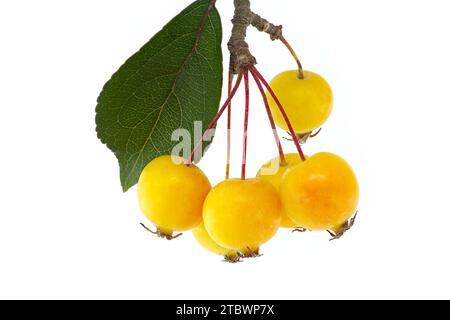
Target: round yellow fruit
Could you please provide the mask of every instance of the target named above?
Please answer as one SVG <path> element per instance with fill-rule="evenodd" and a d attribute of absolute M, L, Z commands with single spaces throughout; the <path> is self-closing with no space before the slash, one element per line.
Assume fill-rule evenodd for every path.
<path fill-rule="evenodd" d="M 279 74 L 272 80 L 270 84 L 285 110 L 288 117 L 296 133 L 301 134 L 307 133 L 319 128 L 325 123 L 331 113 L 333 104 L 333 96 L 331 88 L 324 78 L 317 74 L 309 71 L 304 71 L 304 79 L 298 79 L 298 70 L 284 72 Z M 270 107 L 273 113 L 274 119 L 278 127 L 288 131 L 288 127 L 277 105 L 271 95 L 267 92 Z"/>
<path fill-rule="evenodd" d="M 331 230 L 336 231 L 355 213 L 358 204 L 359 194 L 357 179 L 352 169 L 345 160 L 338 156 L 330 153 L 318 153 L 308 159 L 291 170 L 285 175 L 280 187 L 280 194 L 284 209 L 289 217 L 300 227 L 310 230 Z"/>
<path fill-rule="evenodd" d="M 141 174 L 138 184 L 138 197 L 140 207 L 146 217 L 164 234 L 170 234 L 175 231 L 183 231 L 192 229 L 201 222 L 202 216 L 202 209 L 204 200 L 211 188 L 210 182 L 206 176 L 199 168 L 194 165 L 186 166 L 181 158 L 167 155 L 156 158 L 147 165 Z"/>
<path fill-rule="evenodd" d="M 269 183 L 260 179 L 249 179 L 245 180 L 231 179 L 222 182 L 212 189 L 206 198 L 203 209 L 203 217 L 206 230 L 213 240 L 220 246 L 238 251 L 246 255 L 258 252 L 260 246 L 271 239 L 276 233 L 280 226 L 281 214 L 281 204 L 277 190 Z"/>
<path fill-rule="evenodd" d="M 285 154 L 286 163 L 281 163 L 280 157 L 277 157 L 269 161 L 263 165 L 257 174 L 257 178 L 259 178 L 269 182 L 278 190 L 279 190 L 284 175 L 297 165 L 301 163 L 302 161 L 298 153 L 293 154 Z M 286 228 L 293 228 L 298 227 L 294 221 L 287 216 L 285 210 L 282 210 L 281 217 L 281 227 Z"/>
<path fill-rule="evenodd" d="M 200 245 L 209 251 L 214 253 L 220 255 L 224 256 L 226 261 L 235 261 L 239 260 L 239 256 L 236 250 L 229 249 L 222 247 L 215 242 L 210 236 L 206 230 L 203 221 L 192 230 L 194 237 Z"/>

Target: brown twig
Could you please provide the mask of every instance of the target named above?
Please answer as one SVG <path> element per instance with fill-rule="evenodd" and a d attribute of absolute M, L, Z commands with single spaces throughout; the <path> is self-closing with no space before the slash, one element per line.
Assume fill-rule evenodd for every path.
<path fill-rule="evenodd" d="M 257 14 L 251 11 L 250 0 L 234 0 L 235 10 L 234 16 L 232 20 L 233 26 L 231 38 L 228 43 L 228 47 L 230 52 L 230 70 L 235 74 L 239 74 L 243 67 L 248 67 L 253 66 L 257 63 L 255 58 L 250 52 L 248 43 L 246 41 L 246 36 L 247 28 L 251 25 L 261 32 L 267 33 L 270 37 L 272 41 L 279 40 L 285 45 L 297 63 L 299 75 L 298 75 L 299 79 L 304 79 L 304 74 L 302 65 L 298 56 L 290 44 L 283 35 L 283 29 L 282 25 L 275 25 Z"/>
<path fill-rule="evenodd" d="M 233 74 L 239 74 L 242 70 L 243 67 L 251 66 L 257 64 L 256 59 L 250 52 L 248 43 L 246 41 L 247 28 L 251 23 L 252 13 L 250 7 L 250 0 L 234 0 L 235 11 L 232 21 L 233 25 L 232 34 L 228 43 L 228 48 L 230 52 L 230 69 Z"/>
<path fill-rule="evenodd" d="M 281 25 L 277 26 L 271 23 L 257 14 L 252 12 L 251 15 L 251 25 L 260 31 L 269 34 L 270 38 L 274 41 L 280 39 L 282 36 L 282 29 L 283 27 Z"/>

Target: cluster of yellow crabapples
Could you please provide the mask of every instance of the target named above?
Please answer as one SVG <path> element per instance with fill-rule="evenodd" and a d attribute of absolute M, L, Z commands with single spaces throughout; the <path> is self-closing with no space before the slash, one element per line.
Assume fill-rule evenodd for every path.
<path fill-rule="evenodd" d="M 259 256 L 260 247 L 274 236 L 279 228 L 291 228 L 298 231 L 328 231 L 334 240 L 340 237 L 353 225 L 359 196 L 357 179 L 352 169 L 346 161 L 335 154 L 324 152 L 307 157 L 303 154 L 300 141 L 322 126 L 332 112 L 333 94 L 327 82 L 316 73 L 304 71 L 299 78 L 298 71 L 287 71 L 276 76 L 269 84 L 253 65 L 242 70 L 232 87 L 233 77 L 229 78 L 229 97 L 204 134 L 205 138 L 226 109 L 230 118 L 231 101 L 244 78 L 246 94 L 242 174 L 241 179 L 228 179 L 212 187 L 206 175 L 192 162 L 203 142 L 203 138 L 197 145 L 189 160 L 170 155 L 157 157 L 147 165 L 141 174 L 138 185 L 139 204 L 144 214 L 156 227 L 157 231 L 145 228 L 163 238 L 172 239 L 179 237 L 174 232 L 191 230 L 198 243 L 211 252 L 224 256 L 226 261 L 236 262 L 243 258 Z M 245 178 L 245 164 L 249 107 L 249 74 L 253 77 L 261 94 L 278 149 L 280 155 L 263 165 L 255 178 Z M 297 148 L 298 153 L 284 154 L 277 131 L 276 126 L 289 132 Z"/>

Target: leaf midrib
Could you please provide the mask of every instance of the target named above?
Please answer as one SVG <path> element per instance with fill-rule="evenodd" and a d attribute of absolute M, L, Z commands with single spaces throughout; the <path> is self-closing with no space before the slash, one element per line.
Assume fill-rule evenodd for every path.
<path fill-rule="evenodd" d="M 187 62 L 191 59 L 193 55 L 197 50 L 198 45 L 202 36 L 202 31 L 207 21 L 206 17 L 207 18 L 214 7 L 215 1 L 211 1 L 208 6 L 202 18 L 201 22 L 197 31 L 197 35 L 192 48 L 188 55 L 178 69 L 170 91 L 167 97 L 161 106 L 160 111 L 156 120 L 150 132 L 141 149 L 140 149 L 128 176 L 127 175 L 127 180 L 135 169 L 140 157 L 142 156 L 144 150 L 153 134 L 154 131 L 158 123 L 162 113 L 170 97 L 174 94 L 175 88 L 180 77 L 181 73 L 185 66 Z"/>

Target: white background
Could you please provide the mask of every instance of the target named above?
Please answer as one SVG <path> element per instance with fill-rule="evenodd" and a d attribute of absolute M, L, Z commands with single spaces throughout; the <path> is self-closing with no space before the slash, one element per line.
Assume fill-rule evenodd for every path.
<path fill-rule="evenodd" d="M 96 139 L 94 110 L 98 93 L 114 71 L 170 19 L 188 4 L 190 0 L 154 1 L 49 1 L 1 1 L 0 15 L 0 298 L 251 298 L 297 299 L 302 298 L 450 298 L 450 265 L 448 229 L 450 225 L 449 180 L 450 50 L 448 31 L 450 26 L 448 1 L 387 1 L 327 0 L 305 1 L 253 0 L 253 9 L 274 22 L 284 24 L 286 36 L 301 55 L 305 68 L 322 74 L 332 85 L 335 95 L 335 109 L 323 132 L 304 147 L 307 154 L 329 150 L 346 158 L 357 172 L 361 187 L 360 215 L 355 228 L 338 241 L 329 243 L 327 234 L 293 234 L 284 230 L 262 248 L 263 258 L 234 265 L 222 263 L 220 258 L 201 249 L 189 233 L 174 242 L 161 241 L 142 230 L 138 223 L 144 221 L 137 204 L 135 187 L 124 195 L 120 187 L 117 161 L 111 152 Z M 259 97 L 252 86 L 252 116 L 250 125 L 249 174 L 254 175 L 261 164 L 277 154 Z M 281 43 L 270 41 L 266 35 L 250 30 L 248 39 L 262 72 L 269 79 L 281 71 L 296 67 Z M 223 120 L 220 125 L 216 142 L 200 165 L 215 184 L 224 177 L 225 133 Z M 230 0 L 217 0 L 224 24 L 224 47 L 229 34 L 232 5 Z M 234 145 L 234 176 L 239 172 L 241 123 L 236 115 Z"/>

